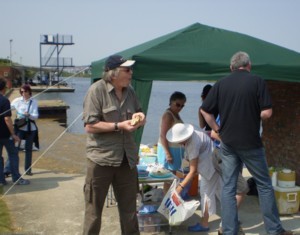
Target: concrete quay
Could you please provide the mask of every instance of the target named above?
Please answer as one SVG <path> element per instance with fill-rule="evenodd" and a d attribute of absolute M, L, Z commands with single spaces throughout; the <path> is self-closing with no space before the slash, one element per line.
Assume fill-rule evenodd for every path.
<path fill-rule="evenodd" d="M 75 90 L 74 88 L 66 86 L 61 86 L 57 85 L 51 86 L 41 85 L 37 85 L 39 86 L 31 86 L 32 91 L 35 92 L 74 92 Z"/>

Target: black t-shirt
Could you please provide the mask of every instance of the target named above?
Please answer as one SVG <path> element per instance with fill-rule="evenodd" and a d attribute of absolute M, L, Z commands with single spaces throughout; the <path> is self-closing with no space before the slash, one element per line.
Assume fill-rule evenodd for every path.
<path fill-rule="evenodd" d="M 271 98 L 264 80 L 258 76 L 252 74 L 245 70 L 235 70 L 228 76 L 222 79 L 215 84 L 204 101 L 201 107 L 205 111 L 212 114 L 219 113 L 221 126 L 220 129 L 220 135 L 223 143 L 236 149 L 250 149 L 263 147 L 259 132 L 261 119 L 260 117 L 261 111 L 271 108 L 272 106 Z"/>
<path fill-rule="evenodd" d="M 0 94 L 0 131 L 0 139 L 5 139 L 10 137 L 10 135 L 11 135 L 9 130 L 4 119 L 4 117 L 12 116 L 11 115 L 11 109 L 9 100 L 7 98 Z"/>

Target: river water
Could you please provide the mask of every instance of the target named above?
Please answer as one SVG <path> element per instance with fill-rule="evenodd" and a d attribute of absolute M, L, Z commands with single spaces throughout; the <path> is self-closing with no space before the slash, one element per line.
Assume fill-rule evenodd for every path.
<path fill-rule="evenodd" d="M 198 119 L 198 109 L 201 104 L 201 100 L 200 96 L 203 88 L 207 83 L 213 84 L 210 82 L 203 81 L 199 82 L 177 82 L 155 81 L 153 84 L 149 105 L 147 117 L 147 122 L 144 128 L 144 130 L 141 143 L 152 145 L 157 142 L 159 133 L 159 124 L 161 116 L 165 110 L 169 105 L 169 96 L 175 91 L 181 91 L 186 95 L 187 101 L 180 114 L 185 123 L 193 124 L 196 129 L 199 128 Z M 66 81 L 68 85 L 74 88 L 76 91 L 72 93 L 68 92 L 58 92 L 42 93 L 35 98 L 39 100 L 52 99 L 60 99 L 67 103 L 70 107 L 67 111 L 67 124 L 69 128 L 68 131 L 74 133 L 84 133 L 83 123 L 81 117 L 73 124 L 72 124 L 77 117 L 82 114 L 82 105 L 84 97 L 90 85 L 90 78 L 71 78 Z"/>

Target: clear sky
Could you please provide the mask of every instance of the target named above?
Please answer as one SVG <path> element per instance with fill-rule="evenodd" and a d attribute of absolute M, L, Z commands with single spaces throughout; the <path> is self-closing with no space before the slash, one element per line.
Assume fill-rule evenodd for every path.
<path fill-rule="evenodd" d="M 72 57 L 74 66 L 89 65 L 94 61 L 169 33 L 188 26 L 197 22 L 211 26 L 245 34 L 300 52 L 300 0 L 253 0 L 249 1 L 237 0 L 116 0 L 0 0 L 1 11 L 0 16 L 1 27 L 0 46 L 0 58 L 10 58 L 10 45 L 12 49 L 12 60 L 29 66 L 39 66 L 40 50 L 39 51 L 40 35 L 47 34 L 53 34 L 72 35 L 75 45 L 64 47 L 61 53 L 61 57 Z"/>

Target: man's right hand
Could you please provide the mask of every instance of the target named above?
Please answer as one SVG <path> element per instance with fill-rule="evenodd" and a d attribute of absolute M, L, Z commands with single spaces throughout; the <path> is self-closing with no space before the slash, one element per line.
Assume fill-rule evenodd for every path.
<path fill-rule="evenodd" d="M 166 160 L 169 164 L 173 164 L 173 159 L 171 155 L 172 154 L 166 154 Z"/>
<path fill-rule="evenodd" d="M 22 141 L 21 140 L 17 135 L 13 134 L 12 136 L 13 140 L 14 138 L 14 143 Z"/>
<path fill-rule="evenodd" d="M 126 120 L 122 122 L 117 123 L 120 125 L 118 125 L 120 130 L 124 130 L 129 132 L 133 132 L 134 131 L 139 127 L 142 125 L 139 123 L 137 123 L 137 124 L 133 126 L 131 123 L 131 120 Z"/>

